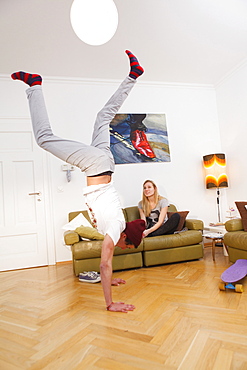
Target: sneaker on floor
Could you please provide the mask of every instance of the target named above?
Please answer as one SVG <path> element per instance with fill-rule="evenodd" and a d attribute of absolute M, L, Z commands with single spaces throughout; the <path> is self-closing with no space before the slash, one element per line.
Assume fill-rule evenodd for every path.
<path fill-rule="evenodd" d="M 79 273 L 79 281 L 83 282 L 94 283 L 100 282 L 101 280 L 100 274 L 94 271 L 89 271 L 91 272 L 87 272 Z"/>

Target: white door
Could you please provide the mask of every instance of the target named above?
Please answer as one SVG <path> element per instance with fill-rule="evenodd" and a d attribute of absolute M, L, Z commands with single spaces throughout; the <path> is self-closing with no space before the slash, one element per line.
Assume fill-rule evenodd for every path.
<path fill-rule="evenodd" d="M 37 266 L 48 265 L 48 259 L 45 220 L 43 175 L 42 152 L 35 143 L 31 130 L 31 124 L 29 119 L 9 118 L 1 118 L 0 121 L 0 270 L 3 271 Z"/>

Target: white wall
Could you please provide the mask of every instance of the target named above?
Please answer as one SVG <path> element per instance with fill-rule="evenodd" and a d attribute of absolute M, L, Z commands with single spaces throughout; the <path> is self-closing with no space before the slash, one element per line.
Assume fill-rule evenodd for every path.
<path fill-rule="evenodd" d="M 118 165 L 114 176 L 115 185 L 120 195 L 123 207 L 135 205 L 141 198 L 143 180 L 148 178 L 153 180 L 157 183 L 160 193 L 165 196 L 181 210 L 190 210 L 189 217 L 201 219 L 206 223 L 217 221 L 216 198 L 216 193 L 205 189 L 201 156 L 222 150 L 221 144 L 216 101 L 215 89 L 209 86 L 200 86 L 168 84 L 151 84 L 142 83 L 140 79 L 123 106 L 121 112 L 132 113 L 166 113 L 171 157 L 171 163 L 140 164 Z M 94 120 L 97 112 L 104 104 L 117 87 L 119 82 L 49 79 L 44 78 L 43 86 L 47 107 L 54 134 L 89 143 Z M 85 185 L 84 175 L 77 169 L 72 174 L 72 181 L 68 184 L 65 173 L 60 170 L 63 162 L 49 154 L 50 187 L 52 201 L 50 205 L 53 216 L 55 234 L 56 260 L 61 261 L 70 259 L 70 253 L 62 244 L 62 233 L 61 228 L 67 221 L 67 215 L 69 211 L 86 209 L 82 196 L 82 189 Z M 12 81 L 6 76 L 0 76 L 0 96 L 1 102 L 0 117 L 12 117 L 29 116 L 28 107 L 24 91 L 25 85 L 17 81 Z M 222 192 L 222 204 L 224 204 L 225 193 Z"/>
<path fill-rule="evenodd" d="M 227 195 L 227 207 L 234 207 L 236 210 L 235 201 L 238 200 L 247 201 L 247 62 L 246 62 L 224 79 L 216 88 L 217 102 L 219 117 L 219 122 L 222 144 L 222 150 L 226 153 L 227 159 L 227 167 L 229 178 L 229 187 L 226 191 Z M 239 216 L 237 211 L 237 216 Z"/>

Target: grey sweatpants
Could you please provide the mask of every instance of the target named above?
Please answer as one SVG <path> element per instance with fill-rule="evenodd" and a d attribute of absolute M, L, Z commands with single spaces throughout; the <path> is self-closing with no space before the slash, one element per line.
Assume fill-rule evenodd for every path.
<path fill-rule="evenodd" d="M 83 143 L 58 137 L 53 134 L 50 124 L 46 108 L 41 86 L 37 85 L 26 90 L 29 101 L 29 104 L 34 135 L 38 145 L 42 148 L 68 163 L 77 166 L 88 176 L 93 176 L 108 171 L 114 172 L 114 159 L 110 150 L 110 140 L 109 125 L 123 103 L 136 82 L 133 78 L 127 77 L 121 84 L 117 90 L 102 109 L 97 115 L 94 127 L 91 145 L 87 145 Z"/>

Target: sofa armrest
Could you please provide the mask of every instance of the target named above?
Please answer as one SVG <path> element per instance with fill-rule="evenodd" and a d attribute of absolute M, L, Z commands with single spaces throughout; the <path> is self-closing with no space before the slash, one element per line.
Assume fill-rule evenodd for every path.
<path fill-rule="evenodd" d="M 190 230 L 203 230 L 204 228 L 204 226 L 203 221 L 196 219 L 186 219 L 185 223 L 185 227 L 186 227 Z"/>
<path fill-rule="evenodd" d="M 243 230 L 243 226 L 242 221 L 239 217 L 238 219 L 233 219 L 226 221 L 225 226 L 225 227 L 228 232 L 235 231 L 241 231 Z"/>
<path fill-rule="evenodd" d="M 72 245 L 80 241 L 80 238 L 77 232 L 68 230 L 64 232 L 64 240 L 66 245 Z"/>

